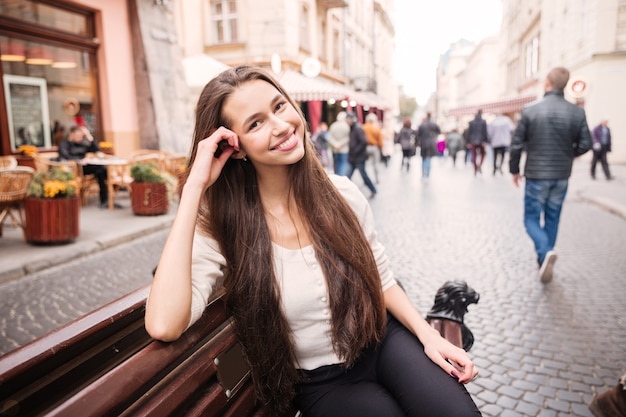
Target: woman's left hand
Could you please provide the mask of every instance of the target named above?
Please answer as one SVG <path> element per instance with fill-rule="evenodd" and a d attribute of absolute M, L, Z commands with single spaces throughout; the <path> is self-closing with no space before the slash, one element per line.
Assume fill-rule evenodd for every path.
<path fill-rule="evenodd" d="M 444 338 L 437 334 L 424 343 L 424 349 L 427 356 L 434 362 L 444 369 L 448 374 L 457 379 L 459 383 L 468 383 L 477 377 L 478 371 L 465 350 L 454 345 Z"/>

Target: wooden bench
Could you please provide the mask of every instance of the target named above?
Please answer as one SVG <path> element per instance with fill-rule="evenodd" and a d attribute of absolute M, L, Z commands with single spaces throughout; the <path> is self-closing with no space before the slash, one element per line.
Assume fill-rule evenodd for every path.
<path fill-rule="evenodd" d="M 241 347 L 232 330 L 231 320 L 221 297 L 217 297 L 207 308 L 202 317 L 175 342 L 167 343 L 151 340 L 144 328 L 145 301 L 150 287 L 145 286 L 34 341 L 0 357 L 0 416 L 61 416 L 65 417 L 114 416 L 202 416 L 259 417 L 268 415 L 257 400 L 252 386 L 249 369 L 243 357 Z M 460 331 L 454 328 L 454 323 L 443 323 L 449 337 L 454 333 L 455 343 L 459 343 Z"/>
<path fill-rule="evenodd" d="M 240 346 L 231 330 L 231 322 L 221 298 L 217 298 L 209 305 L 201 319 L 173 343 L 154 342 L 144 329 L 145 300 L 150 288 L 146 286 L 72 322 L 28 344 L 0 357 L 0 415 L 29 417 L 42 415 L 70 417 L 105 416 L 164 416 L 169 415 L 202 416 L 262 416 L 266 415 L 257 402 Z"/>

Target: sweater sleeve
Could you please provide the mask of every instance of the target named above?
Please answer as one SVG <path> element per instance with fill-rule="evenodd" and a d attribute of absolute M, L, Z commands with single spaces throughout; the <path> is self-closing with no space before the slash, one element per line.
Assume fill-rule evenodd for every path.
<path fill-rule="evenodd" d="M 213 239 L 196 230 L 194 237 L 192 251 L 192 291 L 191 314 L 190 322 L 188 328 L 200 318 L 216 289 L 222 285 L 224 276 L 224 270 L 226 263 L 224 256 L 220 253 L 218 243 Z"/>
<path fill-rule="evenodd" d="M 527 117 L 523 112 L 522 117 L 515 131 L 513 136 L 512 141 L 510 148 L 510 157 L 509 161 L 510 171 L 511 174 L 520 174 L 520 163 L 521 155 L 525 145 L 526 139 L 526 134 L 528 121 Z"/>
<path fill-rule="evenodd" d="M 354 211 L 369 243 L 376 262 L 381 279 L 382 290 L 385 291 L 396 283 L 393 273 L 390 267 L 389 262 L 384 246 L 378 241 L 373 214 L 367 200 L 363 194 L 353 182 L 344 176 L 330 175 L 331 179 L 339 191 Z"/>

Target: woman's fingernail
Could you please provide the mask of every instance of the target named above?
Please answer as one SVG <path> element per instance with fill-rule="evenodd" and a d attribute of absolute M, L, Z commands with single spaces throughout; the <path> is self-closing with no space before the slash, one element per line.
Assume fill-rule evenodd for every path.
<path fill-rule="evenodd" d="M 459 379 L 459 376 L 457 372 L 455 371 L 457 370 L 452 370 L 451 372 L 451 376 L 455 378 L 455 379 Z"/>

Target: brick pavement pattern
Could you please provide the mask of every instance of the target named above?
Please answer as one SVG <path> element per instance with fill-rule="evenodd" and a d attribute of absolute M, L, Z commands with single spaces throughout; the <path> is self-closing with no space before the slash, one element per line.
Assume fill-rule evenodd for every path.
<path fill-rule="evenodd" d="M 378 195 L 371 202 L 381 242 L 386 246 L 394 272 L 423 315 L 431 308 L 436 289 L 449 279 L 465 279 L 481 296 L 479 303 L 471 306 L 465 320 L 477 340 L 469 353 L 480 369 L 480 376 L 467 387 L 485 416 L 591 416 L 587 406 L 593 395 L 613 386 L 626 369 L 626 320 L 623 315 L 626 298 L 625 219 L 584 201 L 574 192 L 569 193 L 564 207 L 556 250 L 559 256 L 553 281 L 546 285 L 539 283 L 532 244 L 525 232 L 522 221 L 523 190 L 514 188 L 509 175 L 474 177 L 470 165 L 453 168 L 449 160 L 434 159 L 429 182 L 421 181 L 419 158 L 410 172 L 400 172 L 400 155 L 394 154 L 389 167 L 381 169 Z M 0 353 L 10 350 L 149 281 L 149 272 L 156 263 L 167 232 L 158 232 L 129 243 L 0 285 Z M 357 175 L 353 180 L 369 195 Z"/>

